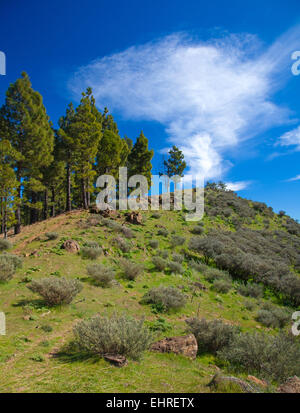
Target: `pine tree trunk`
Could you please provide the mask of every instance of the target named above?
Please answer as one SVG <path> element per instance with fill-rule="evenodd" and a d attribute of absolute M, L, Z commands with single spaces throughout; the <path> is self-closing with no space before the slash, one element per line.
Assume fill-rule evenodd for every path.
<path fill-rule="evenodd" d="M 19 200 L 15 213 L 16 223 L 14 229 L 14 233 L 15 235 L 20 233 L 21 231 L 21 204 L 20 206 L 21 198 L 21 169 L 20 165 L 18 165 L 17 170 L 17 179 L 20 185 L 19 184 L 18 191 L 18 202 Z"/>
<path fill-rule="evenodd" d="M 35 224 L 33 223 L 37 222 L 37 210 L 35 208 L 31 208 L 30 211 L 30 224 Z M 33 192 L 32 193 L 32 198 L 31 196 L 32 202 L 34 205 L 37 201 L 37 194 Z"/>
<path fill-rule="evenodd" d="M 46 189 L 44 193 L 44 207 L 43 216 L 44 220 L 48 219 L 48 190 Z"/>
<path fill-rule="evenodd" d="M 71 211 L 71 180 L 70 165 L 71 164 L 67 163 L 67 194 L 66 207 L 66 211 Z"/>
<path fill-rule="evenodd" d="M 51 216 L 54 217 L 55 217 L 55 191 L 53 187 L 52 189 L 52 190 L 51 203 L 52 203 L 51 210 L 52 208 L 51 212 Z"/>
<path fill-rule="evenodd" d="M 84 209 L 88 209 L 87 204 L 86 190 L 86 186 L 84 178 L 82 178 L 82 183 L 81 181 L 82 187 L 82 205 Z"/>
<path fill-rule="evenodd" d="M 4 210 L 3 227 L 4 239 L 8 238 L 7 237 L 7 198 L 4 198 Z"/>

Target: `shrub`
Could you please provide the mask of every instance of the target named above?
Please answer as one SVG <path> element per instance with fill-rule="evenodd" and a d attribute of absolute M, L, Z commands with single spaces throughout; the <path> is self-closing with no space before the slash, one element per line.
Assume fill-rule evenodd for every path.
<path fill-rule="evenodd" d="M 171 260 L 168 264 L 168 266 L 171 272 L 174 273 L 182 274 L 184 271 L 184 269 L 182 265 L 178 262 L 173 262 Z"/>
<path fill-rule="evenodd" d="M 206 319 L 191 318 L 191 319 L 186 320 L 189 330 L 195 335 L 198 345 L 198 352 L 200 353 L 209 352 L 215 354 L 226 346 L 232 341 L 234 337 L 239 331 L 237 327 L 226 324 L 220 320 L 207 321 Z"/>
<path fill-rule="evenodd" d="M 87 267 L 87 271 L 89 276 L 98 284 L 104 287 L 109 287 L 114 279 L 115 277 L 115 272 L 113 269 L 102 264 L 92 264 Z"/>
<path fill-rule="evenodd" d="M 291 316 L 287 310 L 265 303 L 262 308 L 257 312 L 256 319 L 258 321 L 262 324 L 268 327 L 278 328 L 282 328 L 291 320 Z"/>
<path fill-rule="evenodd" d="M 201 262 L 193 261 L 192 260 L 190 264 L 191 268 L 192 268 L 197 271 L 203 273 L 205 273 L 210 267 L 205 264 Z"/>
<path fill-rule="evenodd" d="M 113 220 L 110 220 L 110 219 L 106 221 L 106 225 L 111 229 L 114 231 L 121 231 L 122 229 L 122 225 L 117 222 Z"/>
<path fill-rule="evenodd" d="M 218 280 L 225 280 L 229 282 L 231 279 L 231 278 L 227 272 L 220 270 L 216 268 L 210 267 L 206 267 L 203 272 L 204 276 L 206 280 L 212 283 Z"/>
<path fill-rule="evenodd" d="M 15 273 L 16 269 L 22 267 L 22 261 L 18 256 L 11 254 L 3 254 L 1 255 L 0 256 L 0 281 L 5 282 L 11 279 Z"/>
<path fill-rule="evenodd" d="M 182 263 L 184 259 L 184 256 L 180 254 L 174 253 L 172 256 L 173 261 L 180 263 Z"/>
<path fill-rule="evenodd" d="M 143 267 L 142 266 L 131 261 L 126 259 L 121 259 L 119 262 L 120 266 L 125 277 L 129 280 L 134 280 L 142 273 L 143 269 Z"/>
<path fill-rule="evenodd" d="M 172 329 L 172 325 L 165 320 L 165 319 L 161 317 L 156 320 L 152 322 L 148 322 L 149 327 L 150 331 L 153 331 L 166 332 Z"/>
<path fill-rule="evenodd" d="M 230 363 L 232 368 L 238 371 L 243 371 L 264 377 L 268 379 L 282 381 L 293 375 L 300 375 L 300 348 L 299 343 L 294 336 L 282 332 L 275 336 L 258 333 L 253 334 L 247 333 L 236 335 L 232 341 L 217 354 L 220 358 Z"/>
<path fill-rule="evenodd" d="M 152 262 L 157 270 L 162 271 L 166 268 L 168 264 L 166 260 L 158 256 L 154 256 L 152 259 Z"/>
<path fill-rule="evenodd" d="M 45 235 L 48 240 L 56 240 L 59 236 L 60 235 L 56 232 L 49 232 L 45 233 Z"/>
<path fill-rule="evenodd" d="M 163 228 L 162 228 L 158 230 L 157 235 L 158 235 L 162 236 L 167 237 L 169 233 L 167 229 Z"/>
<path fill-rule="evenodd" d="M 181 236 L 175 235 L 173 237 L 172 235 L 171 242 L 170 240 L 172 246 L 174 247 L 183 245 L 185 242 L 185 238 Z"/>
<path fill-rule="evenodd" d="M 93 248 L 100 248 L 99 244 L 97 243 L 99 242 L 93 241 L 86 241 L 85 244 L 86 247 Z"/>
<path fill-rule="evenodd" d="M 81 248 L 81 254 L 83 258 L 95 260 L 96 259 L 102 254 L 102 250 L 99 246 L 97 247 L 90 247 L 86 246 Z"/>
<path fill-rule="evenodd" d="M 164 259 L 166 259 L 169 257 L 169 253 L 168 250 L 158 250 L 157 253 L 157 255 Z"/>
<path fill-rule="evenodd" d="M 144 296 L 142 299 L 142 303 L 155 305 L 154 306 L 158 309 L 163 312 L 167 312 L 171 309 L 178 309 L 184 306 L 186 302 L 186 298 L 184 294 L 183 294 L 177 289 L 173 287 L 169 286 L 158 286 L 160 287 L 150 289 Z"/>
<path fill-rule="evenodd" d="M 13 247 L 12 246 L 11 242 L 6 239 L 0 239 L 0 251 L 4 251 L 9 250 L 9 249 Z"/>
<path fill-rule="evenodd" d="M 159 219 L 161 216 L 161 214 L 157 212 L 155 212 L 152 214 L 152 218 Z"/>
<path fill-rule="evenodd" d="M 131 230 L 132 229 L 125 226 L 122 226 L 121 231 L 125 237 L 129 239 L 134 238 L 134 232 Z"/>
<path fill-rule="evenodd" d="M 244 306 L 247 310 L 252 311 L 253 311 L 256 306 L 254 302 L 250 301 L 249 302 L 248 300 L 244 302 Z"/>
<path fill-rule="evenodd" d="M 204 230 L 203 226 L 198 225 L 196 226 L 191 229 L 191 233 L 196 234 L 194 235 L 199 235 L 203 234 Z"/>
<path fill-rule="evenodd" d="M 124 253 L 126 253 L 130 252 L 131 248 L 131 245 L 127 241 L 120 237 L 118 237 L 113 240 L 113 241 L 117 247 L 118 248 Z"/>
<path fill-rule="evenodd" d="M 150 332 L 144 325 L 144 320 L 136 320 L 130 317 L 124 315 L 120 316 L 115 315 L 111 317 L 102 317 L 98 315 L 89 320 L 80 322 L 74 328 L 75 341 L 81 350 L 102 356 L 106 354 L 120 354 L 135 359 L 139 359 L 142 353 L 148 349 L 152 341 L 152 336 Z"/>
<path fill-rule="evenodd" d="M 263 297 L 263 288 L 261 285 L 253 283 L 249 283 L 245 284 L 241 284 L 237 289 L 238 293 L 246 297 L 260 298 Z"/>
<path fill-rule="evenodd" d="M 219 279 L 221 280 L 215 280 L 213 284 L 213 289 L 218 292 L 221 293 L 226 293 L 232 288 L 232 284 L 229 282 L 223 279 Z"/>
<path fill-rule="evenodd" d="M 82 286 L 78 280 L 69 280 L 63 277 L 60 278 L 52 277 L 35 280 L 27 287 L 33 292 L 37 293 L 42 296 L 45 301 L 47 305 L 53 306 L 61 304 L 67 304 L 71 303 L 75 296 L 82 290 Z"/>
<path fill-rule="evenodd" d="M 150 240 L 149 242 L 149 246 L 154 249 L 158 248 L 159 244 L 160 243 L 156 240 Z"/>

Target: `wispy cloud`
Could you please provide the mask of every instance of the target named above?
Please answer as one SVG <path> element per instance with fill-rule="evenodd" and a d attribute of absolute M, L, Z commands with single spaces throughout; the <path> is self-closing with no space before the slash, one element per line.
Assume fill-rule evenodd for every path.
<path fill-rule="evenodd" d="M 289 74 L 290 52 L 295 50 L 300 29 L 296 28 L 287 33 L 274 43 L 269 49 L 262 51 L 260 43 L 256 37 L 251 35 L 229 36 L 220 40 L 203 41 L 192 39 L 183 34 L 175 34 L 154 42 L 128 48 L 127 50 L 97 59 L 86 66 L 79 68 L 69 81 L 69 88 L 78 97 L 84 88 L 91 86 L 99 106 L 107 106 L 127 119 L 157 121 L 164 125 L 171 144 L 177 144 L 183 151 L 193 174 L 204 174 L 206 179 L 221 177 L 232 164 L 227 159 L 227 152 L 241 144 L 244 140 L 252 138 L 268 128 L 285 123 L 289 115 L 288 110 L 275 104 L 270 97 L 279 88 L 283 79 L 281 75 L 282 70 Z"/>
<path fill-rule="evenodd" d="M 296 147 L 294 149 L 298 151 L 300 151 L 300 124 L 298 127 L 292 130 L 285 133 L 281 136 L 279 138 L 275 145 L 278 146 L 284 146 L 284 147 L 288 146 L 292 146 Z"/>
<path fill-rule="evenodd" d="M 286 182 L 291 182 L 300 180 L 300 174 L 296 176 L 286 180 Z"/>
<path fill-rule="evenodd" d="M 245 189 L 253 182 L 249 181 L 240 181 L 238 182 L 226 182 L 226 184 L 227 188 L 233 191 L 237 191 Z"/>

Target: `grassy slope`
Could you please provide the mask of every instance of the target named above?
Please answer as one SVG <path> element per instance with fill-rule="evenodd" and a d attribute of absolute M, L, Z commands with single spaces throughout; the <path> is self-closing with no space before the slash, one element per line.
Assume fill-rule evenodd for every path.
<path fill-rule="evenodd" d="M 133 261 L 145 263 L 145 273 L 136 281 L 130 283 L 118 276 L 120 285 L 105 289 L 91 285 L 86 274 L 86 267 L 89 262 L 78 255 L 70 254 L 59 249 L 60 240 L 45 241 L 44 232 L 56 230 L 63 237 L 75 239 L 82 245 L 86 240 L 96 240 L 110 251 L 108 256 L 99 258 L 98 262 L 110 263 L 117 260 L 120 253 L 112 246 L 110 240 L 117 234 L 106 227 L 95 226 L 87 229 L 80 228 L 78 222 L 89 215 L 84 211 L 75 211 L 25 228 L 21 235 L 10 238 L 14 244 L 14 254 L 25 255 L 37 250 L 39 256 L 27 256 L 22 267 L 10 282 L 0 285 L 0 311 L 6 312 L 7 322 L 7 336 L 0 338 L 0 392 L 208 392 L 206 385 L 216 370 L 214 357 L 209 355 L 198 356 L 195 362 L 173 354 L 146 353 L 140 362 L 129 361 L 129 365 L 121 369 L 112 366 L 101 359 L 83 359 L 79 356 L 61 353 L 57 358 L 52 355 L 62 350 L 64 345 L 72 339 L 72 326 L 79 320 L 90 316 L 96 313 L 109 314 L 115 311 L 123 311 L 137 317 L 145 316 L 147 321 L 154 321 L 159 317 L 163 317 L 173 326 L 168 332 L 159 334 L 157 338 L 184 334 L 186 327 L 184 320 L 188 317 L 198 315 L 210 319 L 219 318 L 241 326 L 243 330 L 269 330 L 259 324 L 254 318 L 257 306 L 257 300 L 247 299 L 254 302 L 256 307 L 253 311 L 247 310 L 243 304 L 246 299 L 239 295 L 233 290 L 226 294 L 218 294 L 209 289 L 195 295 L 190 287 L 192 281 L 200 280 L 204 285 L 210 286 L 199 273 L 188 271 L 183 276 L 156 272 L 151 263 L 151 257 L 155 252 L 147 246 L 149 239 L 159 239 L 161 249 L 171 249 L 168 239 L 157 235 L 158 225 L 164 225 L 170 232 L 174 231 L 179 235 L 184 235 L 188 240 L 192 235 L 189 231 L 195 224 L 185 222 L 182 212 L 163 211 L 159 219 L 152 218 L 150 213 L 144 213 L 146 221 L 144 226 L 131 226 L 136 235 L 132 242 L 134 246 L 130 254 Z M 26 286 L 23 280 L 26 276 L 34 279 L 51 275 L 81 279 L 84 286 L 82 291 L 69 306 L 49 310 Z M 183 286 L 189 295 L 188 303 L 182 310 L 176 313 L 157 315 L 151 311 L 151 307 L 139 304 L 140 299 L 147 289 L 161 284 Z M 205 229 L 214 226 L 225 228 L 226 224 L 220 219 L 205 218 Z M 279 227 L 279 220 L 276 215 L 271 221 L 271 228 Z M 260 216 L 250 225 L 254 228 L 260 228 Z M 44 325 L 50 325 L 54 330 L 46 333 L 40 328 Z M 179 252 L 183 247 L 177 247 L 175 251 Z M 122 215 L 119 222 L 125 222 Z M 188 269 L 186 261 L 183 265 Z"/>

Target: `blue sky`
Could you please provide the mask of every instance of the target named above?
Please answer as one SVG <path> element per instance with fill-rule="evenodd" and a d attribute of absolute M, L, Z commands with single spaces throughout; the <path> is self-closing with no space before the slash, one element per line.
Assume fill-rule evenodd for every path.
<path fill-rule="evenodd" d="M 66 105 L 72 100 L 76 103 L 85 87 L 92 86 L 100 108 L 108 106 L 118 123 L 121 134 L 134 138 L 143 130 L 156 154 L 153 164 L 153 173 L 159 172 L 163 152 L 174 143 L 182 148 L 193 173 L 204 173 L 208 179 L 220 179 L 233 184 L 241 196 L 265 202 L 277 211 L 282 209 L 295 218 L 300 219 L 300 77 L 291 74 L 291 53 L 300 49 L 300 1 L 242 1 L 160 0 L 123 0 L 47 1 L 9 2 L 0 0 L 0 48 L 7 56 L 7 75 L 0 77 L 0 103 L 4 101 L 4 95 L 9 83 L 14 81 L 24 69 L 29 73 L 34 88 L 42 94 L 47 111 L 54 124 L 65 111 Z"/>

